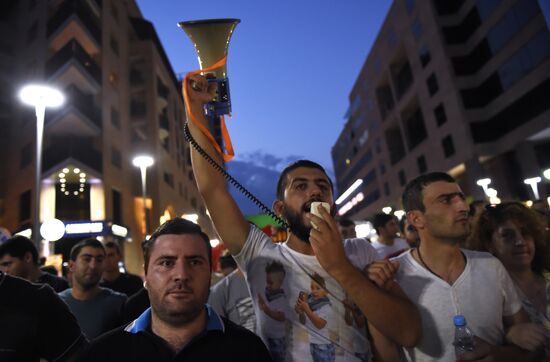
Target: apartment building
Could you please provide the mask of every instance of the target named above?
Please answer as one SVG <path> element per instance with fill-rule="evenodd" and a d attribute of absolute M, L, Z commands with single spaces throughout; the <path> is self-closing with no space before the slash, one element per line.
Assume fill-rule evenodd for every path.
<path fill-rule="evenodd" d="M 429 1 L 395 0 L 391 7 L 350 94 L 350 103 L 345 126 L 331 151 L 340 195 L 355 184 L 355 188 L 339 204 L 339 214 L 357 220 L 367 219 L 384 208 L 401 209 L 400 198 L 405 183 L 425 172 L 444 171 L 455 177 L 470 200 L 485 198 L 484 190 L 476 183 L 480 179 L 491 178 L 488 188 L 497 189 L 499 199 L 533 199 L 535 195 L 524 179 L 540 176 L 543 181 L 538 184 L 539 197 L 550 194 L 550 188 L 541 173 L 550 167 L 550 49 L 549 14 L 544 12 L 546 0 L 433 0 Z"/>
<path fill-rule="evenodd" d="M 0 53 L 0 78 L 2 107 L 0 113 L 2 152 L 0 158 L 0 224 L 13 232 L 30 229 L 34 215 L 34 197 L 36 126 L 34 110 L 27 108 L 18 101 L 17 92 L 25 83 L 38 82 L 55 86 L 65 94 L 66 103 L 58 109 L 46 111 L 42 159 L 40 205 L 39 217 L 42 223 L 54 218 L 63 221 L 66 229 L 64 237 L 54 243 L 55 253 L 66 253 L 77 240 L 89 236 L 118 240 L 124 246 L 126 266 L 133 272 L 140 273 L 143 259 L 139 242 L 164 220 L 185 215 L 195 219 L 213 239 L 215 235 L 195 185 L 191 168 L 189 146 L 183 137 L 184 107 L 179 83 L 152 24 L 143 18 L 134 0 L 67 0 L 31 1 L 2 1 Z M 143 199 L 140 170 L 132 164 L 133 157 L 145 153 L 154 157 L 154 165 L 147 169 L 147 188 Z M 182 31 L 182 42 L 187 40 Z"/>

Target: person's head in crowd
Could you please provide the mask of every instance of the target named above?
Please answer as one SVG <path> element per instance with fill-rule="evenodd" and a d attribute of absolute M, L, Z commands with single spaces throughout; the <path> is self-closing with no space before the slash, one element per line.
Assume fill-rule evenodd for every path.
<path fill-rule="evenodd" d="M 452 177 L 442 172 L 433 172 L 418 176 L 407 184 L 403 192 L 402 201 L 409 223 L 414 226 L 418 233 L 421 242 L 426 238 L 442 241 L 454 244 L 463 242 L 470 233 L 469 215 L 469 208 L 460 187 Z"/>
<path fill-rule="evenodd" d="M 286 167 L 281 173 L 277 184 L 276 199 L 272 206 L 276 214 L 286 220 L 290 227 L 292 233 L 304 242 L 309 243 L 309 235 L 311 228 L 310 223 L 305 219 L 305 215 L 309 213 L 311 208 L 311 203 L 316 201 L 329 203 L 331 206 L 331 214 L 334 215 L 336 211 L 333 202 L 333 186 L 332 182 L 322 166 L 314 162 L 307 160 L 299 160 Z"/>
<path fill-rule="evenodd" d="M 340 218 L 338 221 L 338 225 L 340 233 L 343 239 L 349 239 L 356 238 L 357 236 L 355 228 L 355 222 L 349 219 L 345 218 Z"/>
<path fill-rule="evenodd" d="M 418 233 L 414 226 L 410 224 L 407 218 L 403 217 L 400 221 L 399 225 L 400 227 L 400 232 L 402 236 L 407 242 L 410 246 L 412 248 L 417 247 L 419 244 L 419 238 Z"/>
<path fill-rule="evenodd" d="M 236 269 L 237 269 L 237 265 L 234 259 L 228 250 L 224 250 L 221 255 L 219 259 L 220 269 L 224 277 L 228 275 Z"/>
<path fill-rule="evenodd" d="M 150 238 L 142 243 L 144 257 L 145 277 L 145 286 L 149 295 L 153 316 L 167 325 L 178 326 L 194 321 L 202 315 L 209 294 L 211 273 L 211 258 L 212 252 L 209 238 L 196 223 L 180 218 L 176 218 L 163 223 L 152 233 Z"/>
<path fill-rule="evenodd" d="M 544 229 L 544 224 L 540 216 L 534 211 L 517 202 L 507 202 L 500 204 L 486 206 L 479 218 L 472 235 L 472 246 L 478 250 L 490 252 L 498 258 L 509 271 L 518 271 L 530 269 L 540 275 L 544 269 L 550 270 L 550 265 L 546 245 L 548 236 Z"/>
<path fill-rule="evenodd" d="M 26 237 L 20 235 L 16 235 L 0 245 L 0 270 L 12 275 L 32 281 L 32 274 L 34 274 L 38 268 L 38 252 L 33 242 Z"/>
<path fill-rule="evenodd" d="M 114 275 L 118 276 L 119 272 L 119 263 L 122 259 L 122 255 L 120 246 L 117 242 L 113 241 L 109 241 L 104 244 L 105 251 L 104 274 Z"/>
<path fill-rule="evenodd" d="M 104 269 L 105 249 L 102 243 L 96 239 L 92 238 L 88 238 L 76 243 L 71 249 L 70 253 L 69 268 L 72 274 L 72 287 L 87 291 L 98 287 Z"/>
<path fill-rule="evenodd" d="M 484 209 L 484 208 L 488 203 L 484 200 L 475 200 L 470 203 L 469 208 L 469 213 L 470 217 L 475 218 L 479 217 L 479 216 Z"/>
<path fill-rule="evenodd" d="M 374 215 L 372 221 L 373 227 L 376 231 L 381 241 L 392 241 L 396 238 L 399 231 L 398 223 L 396 217 L 392 215 L 384 213 L 378 213 Z"/>

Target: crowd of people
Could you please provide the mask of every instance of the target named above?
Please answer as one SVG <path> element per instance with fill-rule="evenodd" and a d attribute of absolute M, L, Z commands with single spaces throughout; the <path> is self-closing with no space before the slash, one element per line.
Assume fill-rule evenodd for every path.
<path fill-rule="evenodd" d="M 86 238 L 72 248 L 69 262 L 70 282 L 40 270 L 37 250 L 31 241 L 18 235 L 0 244 L 0 361 L 209 361 L 214 360 L 249 361 L 550 361 L 550 268 L 548 256 L 548 216 L 517 202 L 469 205 L 458 183 L 448 174 L 437 172 L 422 175 L 406 184 L 402 198 L 405 215 L 401 221 L 383 212 L 372 217 L 377 240 L 355 237 L 353 221 L 335 218 L 332 182 L 320 165 L 303 159 L 282 170 L 277 186 L 273 211 L 290 225 L 287 242 L 278 243 L 246 220 L 228 190 L 226 180 L 194 149 L 191 155 L 196 182 L 215 227 L 228 252 L 219 259 L 224 278 L 212 286 L 212 252 L 209 239 L 197 224 L 178 218 L 163 223 L 142 245 L 144 260 L 143 278 L 118 271 L 122 255 L 119 245 Z M 203 77 L 196 75 L 186 103 L 187 112 L 202 116 L 204 104 L 212 99 L 214 90 Z M 470 350 L 458 355 L 454 345 L 456 316 L 463 316 L 476 339 Z M 221 157 L 195 123 L 189 123 L 191 133 L 207 154 L 218 161 Z M 331 210 L 319 209 L 320 217 L 311 212 L 312 202 L 327 202 Z"/>

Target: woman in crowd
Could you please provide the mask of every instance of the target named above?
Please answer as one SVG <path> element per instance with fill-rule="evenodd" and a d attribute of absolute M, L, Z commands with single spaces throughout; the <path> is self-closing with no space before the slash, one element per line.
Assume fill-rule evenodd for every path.
<path fill-rule="evenodd" d="M 528 313 L 533 324 L 524 325 L 520 328 L 508 331 L 508 338 L 526 349 L 533 350 L 547 342 L 550 331 L 550 264 L 547 252 L 546 243 L 548 236 L 543 223 L 538 214 L 518 202 L 507 202 L 497 205 L 487 205 L 481 214 L 474 228 L 471 240 L 474 249 L 488 251 L 498 258 L 503 264 L 514 282 L 524 308 Z M 549 360 L 550 354 L 547 348 L 545 360 Z"/>

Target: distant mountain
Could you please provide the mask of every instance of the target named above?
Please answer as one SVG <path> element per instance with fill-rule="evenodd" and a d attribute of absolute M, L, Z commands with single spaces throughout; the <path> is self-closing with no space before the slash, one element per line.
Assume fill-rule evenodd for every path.
<path fill-rule="evenodd" d="M 270 209 L 275 198 L 277 181 L 281 171 L 292 162 L 304 158 L 300 156 L 293 155 L 282 158 L 259 151 L 239 155 L 239 160 L 234 160 L 227 163 L 227 168 L 230 174 Z M 230 186 L 230 191 L 244 214 L 249 215 L 257 214 L 262 212 L 253 202 L 249 200 L 233 186 Z M 323 165 L 331 179 L 334 180 L 334 175 L 332 170 Z"/>
<path fill-rule="evenodd" d="M 270 209 L 275 198 L 276 186 L 278 178 L 280 172 L 275 170 L 270 169 L 263 166 L 256 165 L 250 162 L 238 161 L 232 161 L 227 164 L 228 172 L 239 182 Z M 233 186 L 229 186 L 231 195 L 232 194 L 244 215 L 254 215 L 262 212 L 253 202 L 249 200 Z"/>

